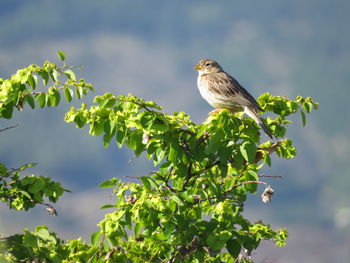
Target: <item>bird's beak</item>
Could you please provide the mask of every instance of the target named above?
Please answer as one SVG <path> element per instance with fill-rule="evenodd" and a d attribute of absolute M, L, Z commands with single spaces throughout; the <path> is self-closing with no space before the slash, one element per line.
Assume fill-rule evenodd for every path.
<path fill-rule="evenodd" d="M 194 66 L 194 69 L 199 70 L 201 70 L 203 67 L 199 64 L 198 64 Z"/>

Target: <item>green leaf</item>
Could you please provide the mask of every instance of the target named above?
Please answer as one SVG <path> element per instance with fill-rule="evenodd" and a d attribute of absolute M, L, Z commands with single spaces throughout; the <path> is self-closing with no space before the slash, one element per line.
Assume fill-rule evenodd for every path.
<path fill-rule="evenodd" d="M 143 138 L 143 134 L 141 130 L 134 130 L 133 133 L 132 131 L 128 137 L 127 146 L 133 149 L 137 157 L 138 156 L 144 151 L 145 146 L 142 142 Z"/>
<path fill-rule="evenodd" d="M 35 193 L 39 193 L 38 192 L 43 190 L 46 184 L 45 179 L 41 177 L 36 177 L 34 181 L 33 179 L 33 183 L 31 183 L 31 185 L 28 189 L 28 191 L 35 194 Z"/>
<path fill-rule="evenodd" d="M 25 229 L 25 233 L 23 237 L 23 241 L 24 245 L 32 248 L 37 248 L 38 246 L 38 241 L 36 237 L 28 230 Z"/>
<path fill-rule="evenodd" d="M 251 170 L 247 170 L 249 171 L 245 172 L 245 180 L 248 181 L 258 181 L 259 179 L 258 175 L 253 171 Z M 245 184 L 247 190 L 251 192 L 251 193 L 255 193 L 257 190 L 257 183 L 249 183 Z"/>
<path fill-rule="evenodd" d="M 33 96 L 30 94 L 26 94 L 24 98 L 24 102 L 25 101 L 29 104 L 32 109 L 36 108 L 35 107 L 35 102 Z"/>
<path fill-rule="evenodd" d="M 170 198 L 171 199 L 176 202 L 179 206 L 183 206 L 184 204 L 184 202 L 176 195 L 171 195 Z"/>
<path fill-rule="evenodd" d="M 215 251 L 222 249 L 225 245 L 227 241 L 227 240 L 231 238 L 231 234 L 227 231 L 223 231 L 219 234 L 213 234 L 207 237 L 207 244 Z"/>
<path fill-rule="evenodd" d="M 149 130 L 151 127 L 156 117 L 152 112 L 144 111 L 140 116 L 140 123 L 143 128 L 147 130 Z"/>
<path fill-rule="evenodd" d="M 104 209 L 110 208 L 114 208 L 117 206 L 113 204 L 104 204 L 106 205 L 102 205 L 100 208 L 101 210 Z"/>
<path fill-rule="evenodd" d="M 162 149 L 164 148 L 159 147 L 156 151 L 154 155 L 154 161 L 155 165 L 158 165 L 162 160 L 165 156 L 166 155 L 166 151 L 164 150 Z"/>
<path fill-rule="evenodd" d="M 90 123 L 90 127 L 89 131 L 90 135 L 94 136 L 98 136 L 103 132 L 104 128 L 104 122 L 102 121 L 94 121 Z"/>
<path fill-rule="evenodd" d="M 57 52 L 57 54 L 58 58 L 62 61 L 65 61 L 66 57 L 65 53 L 64 52 L 60 50 L 60 51 Z"/>
<path fill-rule="evenodd" d="M 99 242 L 101 236 L 101 232 L 97 231 L 99 232 L 96 232 L 92 233 L 91 238 L 91 243 L 93 246 L 97 246 Z"/>
<path fill-rule="evenodd" d="M 241 250 L 241 244 L 235 239 L 229 239 L 226 243 L 226 247 L 228 251 L 231 255 L 233 258 L 237 258 Z"/>
<path fill-rule="evenodd" d="M 83 128 L 87 121 L 87 120 L 83 115 L 82 113 L 79 113 L 74 116 L 74 121 L 77 126 L 77 127 L 82 128 Z"/>
<path fill-rule="evenodd" d="M 145 186 L 146 188 L 150 190 L 152 186 L 154 189 L 158 189 L 159 187 L 159 186 L 151 177 L 147 176 L 143 176 L 140 178 L 142 182 Z"/>
<path fill-rule="evenodd" d="M 64 73 L 68 78 L 69 79 L 75 82 L 76 81 L 76 77 L 74 72 L 72 70 L 68 69 L 69 70 L 65 70 Z"/>
<path fill-rule="evenodd" d="M 105 148 L 106 148 L 108 147 L 110 142 L 114 135 L 115 134 L 111 134 L 105 133 L 103 137 L 103 143 Z"/>
<path fill-rule="evenodd" d="M 123 144 L 125 140 L 127 133 L 128 129 L 125 127 L 123 126 L 119 128 L 116 135 L 116 141 L 119 148 L 121 148 L 121 147 Z"/>
<path fill-rule="evenodd" d="M 305 126 L 306 124 L 306 118 L 305 114 L 303 110 L 300 110 L 302 121 L 302 125 Z"/>
<path fill-rule="evenodd" d="M 49 75 L 54 82 L 57 82 L 58 78 L 58 74 L 57 70 L 53 69 L 50 73 L 49 71 Z"/>
<path fill-rule="evenodd" d="M 151 186 L 149 181 L 148 178 L 149 177 L 143 176 L 140 178 L 143 184 L 147 190 L 151 190 Z"/>
<path fill-rule="evenodd" d="M 36 75 L 30 74 L 27 81 L 29 85 L 32 89 L 33 90 L 35 90 L 37 86 L 37 81 L 38 83 L 37 77 Z"/>
<path fill-rule="evenodd" d="M 41 93 L 36 96 L 37 102 L 39 107 L 42 108 L 45 106 L 46 102 L 46 95 L 45 93 Z"/>
<path fill-rule="evenodd" d="M 240 151 L 242 155 L 247 162 L 252 163 L 255 161 L 256 151 L 256 145 L 253 143 L 249 141 L 245 141 L 247 142 L 243 142 L 243 143 L 240 147 Z"/>
<path fill-rule="evenodd" d="M 170 167 L 172 163 L 170 162 L 164 162 L 166 163 L 162 163 L 162 164 L 159 168 L 160 175 L 163 176 L 163 177 L 168 175 Z"/>
<path fill-rule="evenodd" d="M 57 106 L 58 106 L 58 105 L 60 101 L 61 96 L 59 92 L 56 89 L 55 92 L 53 94 L 49 94 L 50 105 L 54 107 Z"/>
<path fill-rule="evenodd" d="M 125 221 L 125 222 L 129 229 L 131 230 L 132 228 L 132 214 L 129 210 L 127 211 L 126 212 L 124 217 Z"/>
<path fill-rule="evenodd" d="M 210 135 L 208 146 L 206 150 L 207 154 L 208 153 L 216 152 L 221 146 L 222 140 L 224 139 L 225 135 L 223 130 L 221 129 L 216 132 L 216 133 L 211 136 Z"/>
<path fill-rule="evenodd" d="M 20 192 L 26 197 L 30 200 L 32 200 L 32 198 L 28 192 L 21 190 Z"/>
<path fill-rule="evenodd" d="M 215 195 L 220 195 L 220 187 L 216 182 L 215 180 L 208 180 L 209 185 L 211 190 L 213 191 Z"/>
<path fill-rule="evenodd" d="M 67 102 L 71 102 L 72 100 L 72 96 L 73 98 L 74 93 L 72 89 L 67 87 L 67 88 L 64 89 L 64 95 L 67 101 Z"/>
<path fill-rule="evenodd" d="M 116 101 L 116 98 L 114 97 L 109 97 L 109 98 L 102 100 L 99 104 L 101 108 L 111 108 L 115 105 Z"/>
<path fill-rule="evenodd" d="M 84 90 L 82 86 L 78 86 L 76 90 L 76 94 L 78 99 L 81 100 L 83 96 L 84 92 Z"/>
<path fill-rule="evenodd" d="M 159 132 L 164 132 L 168 131 L 169 127 L 167 120 L 161 115 L 158 114 L 158 117 L 156 117 L 151 127 L 151 129 Z"/>
<path fill-rule="evenodd" d="M 140 233 L 142 229 L 143 225 L 141 222 L 137 222 L 134 227 L 134 234 L 136 237 L 139 236 Z"/>
<path fill-rule="evenodd" d="M 119 180 L 117 178 L 113 177 L 112 179 L 104 181 L 98 186 L 101 188 L 107 188 L 114 187 L 118 184 Z"/>
<path fill-rule="evenodd" d="M 50 97 L 48 93 L 45 93 L 45 106 L 46 104 L 49 108 L 51 105 Z"/>
<path fill-rule="evenodd" d="M 269 166 L 271 167 L 271 158 L 269 154 L 266 154 L 264 158 L 264 160 L 268 165 Z"/>
<path fill-rule="evenodd" d="M 44 71 L 40 73 L 41 77 L 42 77 L 44 86 L 48 86 L 47 85 L 49 81 L 49 76 L 48 72 Z"/>
<path fill-rule="evenodd" d="M 44 241 L 55 243 L 56 243 L 56 242 L 55 238 L 51 235 L 50 234 L 48 230 L 47 231 L 47 227 L 42 226 L 38 226 L 37 228 L 36 226 L 36 232 L 35 234 Z"/>
<path fill-rule="evenodd" d="M 168 160 L 174 162 L 176 161 L 179 154 L 180 149 L 177 137 L 172 137 L 170 141 L 170 147 L 168 156 Z"/>
<path fill-rule="evenodd" d="M 7 105 L 2 107 L 0 110 L 0 116 L 4 118 L 9 119 L 12 117 L 13 109 L 13 104 L 12 102 L 8 104 Z"/>

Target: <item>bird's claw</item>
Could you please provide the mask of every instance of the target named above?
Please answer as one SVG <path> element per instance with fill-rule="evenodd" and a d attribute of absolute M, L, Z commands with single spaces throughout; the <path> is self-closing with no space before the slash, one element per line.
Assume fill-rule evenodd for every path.
<path fill-rule="evenodd" d="M 211 115 L 214 114 L 219 113 L 222 109 L 214 109 L 213 111 L 209 112 L 208 116 L 209 115 Z"/>

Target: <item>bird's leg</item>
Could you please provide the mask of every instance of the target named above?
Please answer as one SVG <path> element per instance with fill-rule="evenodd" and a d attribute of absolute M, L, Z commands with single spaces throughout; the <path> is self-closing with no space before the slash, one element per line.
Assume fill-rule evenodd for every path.
<path fill-rule="evenodd" d="M 229 110 L 232 114 L 234 114 L 240 111 L 239 109 L 233 108 Z"/>
<path fill-rule="evenodd" d="M 208 116 L 209 115 L 210 115 L 218 113 L 223 109 L 219 108 L 217 109 L 212 110 L 214 111 L 209 112 Z"/>

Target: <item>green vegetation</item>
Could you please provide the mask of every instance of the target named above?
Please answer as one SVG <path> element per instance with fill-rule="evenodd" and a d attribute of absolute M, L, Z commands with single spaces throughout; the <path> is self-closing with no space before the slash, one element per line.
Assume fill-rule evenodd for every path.
<path fill-rule="evenodd" d="M 0 259 L 4 262 L 194 262 L 251 262 L 250 253 L 259 246 L 261 240 L 273 240 L 277 246 L 285 246 L 288 235 L 285 229 L 274 229 L 262 222 L 251 222 L 242 215 L 247 194 L 258 194 L 258 183 L 267 186 L 261 197 L 266 204 L 270 200 L 274 190 L 263 180 L 266 175 L 258 173 L 265 164 L 272 166 L 270 155 L 276 153 L 279 158 L 291 159 L 295 156 L 296 150 L 290 139 L 283 138 L 290 121 L 287 117 L 300 111 L 302 123 L 306 124 L 306 114 L 319 105 L 310 98 L 298 97 L 293 100 L 264 93 L 258 100 L 263 110 L 275 113 L 275 118 L 268 117 L 266 121 L 275 137 L 275 141 L 262 142 L 259 128 L 254 121 L 239 114 L 232 115 L 226 110 L 211 116 L 202 124 L 194 124 L 186 113 L 180 112 L 170 115 L 162 113 L 160 106 L 132 95 L 116 96 L 110 92 L 94 98 L 93 107 L 83 103 L 80 108 L 73 107 L 66 113 L 65 121 L 81 128 L 89 125 L 89 135 L 102 136 L 105 148 L 112 143 L 120 148 L 124 145 L 134 150 L 137 157 L 144 153 L 154 163 L 155 171 L 145 171 L 143 176 L 135 176 L 136 182 L 123 182 L 116 178 L 101 182 L 100 188 L 113 188 L 116 203 L 106 204 L 101 208 L 114 208 L 99 223 L 100 231 L 93 233 L 89 243 L 79 239 L 66 242 L 60 239 L 45 226 L 38 226 L 33 233 L 25 228 L 24 233 L 2 238 L 0 242 Z M 46 61 L 42 67 L 32 65 L 19 71 L 8 80 L 0 79 L 0 118 L 11 118 L 14 107 L 22 111 L 27 103 L 32 108 L 59 105 L 62 94 L 69 103 L 75 95 L 79 99 L 93 89 L 91 85 L 75 77 L 74 68 L 65 64 L 61 67 Z M 10 209 L 27 210 L 39 204 L 45 205 L 51 214 L 57 214 L 53 206 L 44 202 L 44 197 L 55 203 L 66 190 L 48 177 L 34 176 L 21 176 L 20 172 L 34 165 L 30 164 L 11 170 L 0 164 L 0 194 L 2 201 L 7 203 Z M 43 81 L 46 91 L 37 91 L 39 78 Z M 59 58 L 64 62 L 66 54 L 59 52 Z"/>

